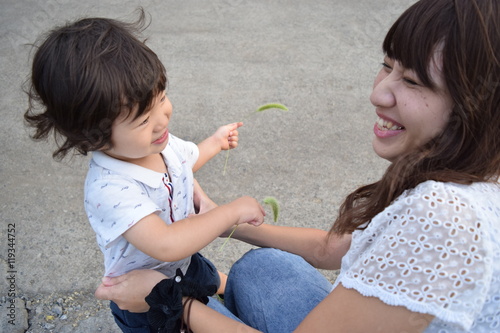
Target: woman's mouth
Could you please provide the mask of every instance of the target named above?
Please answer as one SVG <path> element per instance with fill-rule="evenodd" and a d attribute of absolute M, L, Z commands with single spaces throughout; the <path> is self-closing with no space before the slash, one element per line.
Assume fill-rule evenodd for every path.
<path fill-rule="evenodd" d="M 166 129 L 163 135 L 152 143 L 155 144 L 161 144 L 165 142 L 167 140 L 169 133 L 168 129 Z"/>
<path fill-rule="evenodd" d="M 379 117 L 377 120 L 376 124 L 379 130 L 382 131 L 389 131 L 402 130 L 405 128 L 404 127 L 394 123 L 392 121 L 386 120 L 383 119 Z"/>
<path fill-rule="evenodd" d="M 399 124 L 395 123 L 392 121 L 383 119 L 379 117 L 376 122 L 374 126 L 374 134 L 379 138 L 385 138 L 392 137 L 398 135 L 405 130 L 405 128 Z"/>

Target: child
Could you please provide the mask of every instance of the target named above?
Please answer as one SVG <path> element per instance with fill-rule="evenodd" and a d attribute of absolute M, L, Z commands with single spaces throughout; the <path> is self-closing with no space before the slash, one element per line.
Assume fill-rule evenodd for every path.
<path fill-rule="evenodd" d="M 165 93 L 166 83 L 165 69 L 154 52 L 135 36 L 144 22 L 144 12 L 136 24 L 129 24 L 110 19 L 98 18 L 83 19 L 50 32 L 34 56 L 30 92 L 30 106 L 25 115 L 27 122 L 36 129 L 33 139 L 44 139 L 54 130 L 58 146 L 53 158 L 61 159 L 73 149 L 82 154 L 93 152 L 85 185 L 85 208 L 105 259 L 105 276 L 119 276 L 132 270 L 145 268 L 154 269 L 171 278 L 179 268 L 188 280 L 193 280 L 205 285 L 224 286 L 214 265 L 197 252 L 233 225 L 248 223 L 259 226 L 263 221 L 264 212 L 255 199 L 244 197 L 205 213 L 195 215 L 195 206 L 202 213 L 207 210 L 193 192 L 195 184 L 193 173 L 219 152 L 237 147 L 239 123 L 222 126 L 211 136 L 197 146 L 171 135 L 167 129 L 173 108 Z M 112 302 L 111 307 L 117 323 L 123 330 L 142 327 L 139 331 L 149 332 L 146 315 L 122 311 Z M 38 113 L 34 104 L 42 105 L 42 111 Z"/>

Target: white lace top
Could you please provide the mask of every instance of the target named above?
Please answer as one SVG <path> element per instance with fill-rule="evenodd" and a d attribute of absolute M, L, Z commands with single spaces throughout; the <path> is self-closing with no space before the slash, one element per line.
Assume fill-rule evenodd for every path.
<path fill-rule="evenodd" d="M 340 283 L 347 288 L 352 288 L 366 296 L 373 296 L 390 305 L 407 307 L 411 311 L 430 314 L 436 316 L 425 332 L 453 333 L 458 332 L 500 332 L 500 184 L 490 183 L 476 183 L 470 186 L 427 181 L 404 193 L 382 212 L 376 216 L 364 231 L 354 231 L 350 250 L 343 258 L 341 272 L 333 287 Z"/>

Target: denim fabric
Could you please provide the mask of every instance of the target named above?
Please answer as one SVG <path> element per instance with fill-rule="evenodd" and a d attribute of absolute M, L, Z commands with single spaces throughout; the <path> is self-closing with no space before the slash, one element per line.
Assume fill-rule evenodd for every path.
<path fill-rule="evenodd" d="M 222 303 L 214 297 L 209 297 L 209 301 L 207 305 L 211 308 L 224 315 L 232 319 L 241 322 L 243 322 L 238 318 L 223 305 L 225 304 Z"/>
<path fill-rule="evenodd" d="M 110 307 L 116 323 L 124 333 L 146 333 L 155 332 L 149 325 L 147 318 L 147 313 L 133 313 L 125 310 L 121 310 L 114 302 L 110 302 Z M 195 281 L 195 282 L 206 285 L 216 285 L 218 289 L 220 282 L 220 278 L 217 270 L 211 262 L 200 254 L 198 253 L 192 256 L 190 265 L 186 273 L 185 278 L 187 280 Z"/>
<path fill-rule="evenodd" d="M 331 292 L 332 284 L 316 269 L 299 256 L 278 250 L 265 248 L 249 251 L 238 261 L 234 264 L 230 271 L 224 297 L 225 306 L 244 322 L 248 325 L 264 332 L 273 333 L 289 333 L 293 331 L 312 309 L 324 299 Z"/>

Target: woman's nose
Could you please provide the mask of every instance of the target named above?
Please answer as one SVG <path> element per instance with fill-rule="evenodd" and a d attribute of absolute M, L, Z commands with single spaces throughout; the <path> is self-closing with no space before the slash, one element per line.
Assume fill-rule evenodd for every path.
<path fill-rule="evenodd" d="M 396 98 L 394 94 L 394 85 L 395 81 L 391 74 L 386 73 L 382 73 L 383 69 L 375 79 L 372 92 L 370 96 L 370 100 L 373 105 L 379 107 L 393 107 L 396 103 Z"/>

